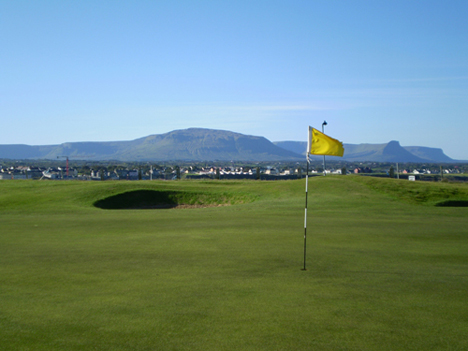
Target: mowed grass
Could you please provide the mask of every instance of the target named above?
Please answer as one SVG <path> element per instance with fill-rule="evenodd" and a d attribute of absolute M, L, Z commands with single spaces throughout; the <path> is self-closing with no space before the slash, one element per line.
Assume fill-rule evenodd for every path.
<path fill-rule="evenodd" d="M 305 180 L 289 181 L 70 182 L 18 181 L 0 181 L 0 350 L 467 350 L 468 343 L 468 207 L 435 207 L 436 203 L 447 200 L 468 201 L 467 184 L 425 183 L 346 176 L 309 178 L 307 246 L 307 270 L 303 271 Z M 92 206 L 96 201 L 134 190 L 186 193 L 186 202 L 194 201 L 195 194 L 204 194 L 202 201 L 209 208 L 106 210 Z M 424 194 L 415 199 L 412 194 Z"/>

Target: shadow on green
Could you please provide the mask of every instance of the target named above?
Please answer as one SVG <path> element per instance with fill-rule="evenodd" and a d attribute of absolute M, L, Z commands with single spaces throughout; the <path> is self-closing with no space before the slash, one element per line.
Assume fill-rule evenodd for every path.
<path fill-rule="evenodd" d="M 140 190 L 136 190 L 119 194 L 102 199 L 95 202 L 94 206 L 103 209 L 147 209 L 170 208 L 176 208 L 179 204 L 179 200 L 181 197 L 179 192 L 171 191 Z"/>
<path fill-rule="evenodd" d="M 443 201 L 436 204 L 436 206 L 441 207 L 468 207 L 468 200 L 446 200 L 448 201 Z"/>
<path fill-rule="evenodd" d="M 164 209 L 180 207 L 205 207 L 223 205 L 229 204 L 236 201 L 225 194 L 214 194 L 182 191 L 163 191 L 142 189 L 125 192 L 102 199 L 95 202 L 93 206 L 103 209 Z"/>

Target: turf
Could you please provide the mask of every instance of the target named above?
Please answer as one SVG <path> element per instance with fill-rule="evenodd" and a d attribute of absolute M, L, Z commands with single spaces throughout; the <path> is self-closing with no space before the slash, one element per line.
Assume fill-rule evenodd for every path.
<path fill-rule="evenodd" d="M 290 181 L 69 182 L 17 181 L 0 181 L 0 345 L 3 350 L 468 350 L 468 207 L 434 206 L 449 201 L 468 201 L 466 184 L 424 183 L 348 176 L 309 178 L 307 270 L 303 271 L 304 180 Z M 145 209 L 105 209 L 94 206 L 101 201 L 121 200 L 121 194 L 142 193 L 146 202 L 148 193 L 178 194 L 171 202 L 198 204 L 195 208 Z"/>

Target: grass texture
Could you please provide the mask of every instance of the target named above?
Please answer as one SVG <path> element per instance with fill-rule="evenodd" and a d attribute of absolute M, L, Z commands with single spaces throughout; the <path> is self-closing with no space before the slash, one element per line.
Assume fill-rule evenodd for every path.
<path fill-rule="evenodd" d="M 351 176 L 329 176 L 309 178 L 307 245 L 307 270 L 303 272 L 305 181 L 208 181 L 150 182 L 0 181 L 0 350 L 433 350 L 468 350 L 468 208 L 461 206 L 435 206 L 441 203 L 468 201 L 468 187 L 464 184 L 425 183 Z"/>

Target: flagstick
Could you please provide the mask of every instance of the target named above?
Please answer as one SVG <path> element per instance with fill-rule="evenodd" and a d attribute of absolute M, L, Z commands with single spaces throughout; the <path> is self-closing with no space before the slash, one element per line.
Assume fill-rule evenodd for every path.
<path fill-rule="evenodd" d="M 308 189 L 308 184 L 309 164 L 309 155 L 307 152 L 307 156 L 306 175 L 306 187 L 305 191 L 306 195 L 305 202 L 305 210 L 304 229 L 304 265 L 302 270 L 306 270 L 306 245 L 307 225 L 307 209 Z"/>
<path fill-rule="evenodd" d="M 323 133 L 325 127 L 323 126 L 327 124 L 325 120 L 322 126 L 322 133 L 309 125 L 308 133 L 307 156 L 306 186 L 305 214 L 304 225 L 304 265 L 302 270 L 306 270 L 306 246 L 307 224 L 307 209 L 308 187 L 309 163 L 309 154 L 318 155 L 323 155 L 324 159 L 323 167 L 324 169 L 324 176 L 325 174 L 325 155 L 336 156 L 342 157 L 344 153 L 343 143 L 339 141 L 328 136 Z"/>

